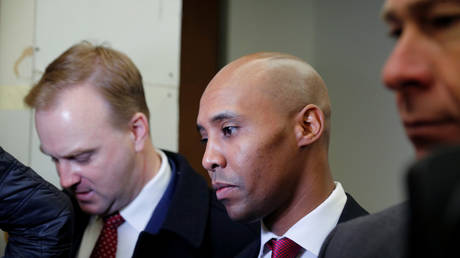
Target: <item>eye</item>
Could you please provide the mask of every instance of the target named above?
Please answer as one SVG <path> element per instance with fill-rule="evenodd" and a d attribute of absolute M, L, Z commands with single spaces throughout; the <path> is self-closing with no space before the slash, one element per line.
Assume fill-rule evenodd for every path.
<path fill-rule="evenodd" d="M 405 22 L 400 18 L 393 14 L 389 14 L 383 19 L 385 19 L 385 23 L 388 30 L 387 34 L 390 38 L 397 39 L 400 37 L 403 31 L 404 25 L 405 27 Z"/>
<path fill-rule="evenodd" d="M 460 12 L 440 12 L 429 15 L 425 18 L 421 18 L 421 25 L 425 27 L 427 32 L 432 33 L 443 33 L 439 35 L 450 35 L 450 32 L 457 32 L 460 22 Z M 457 33 L 454 35 L 458 35 Z"/>
<path fill-rule="evenodd" d="M 392 29 L 391 27 L 388 33 L 389 37 L 394 39 L 398 39 L 401 35 L 403 30 L 402 31 L 402 27 L 393 27 Z"/>
<path fill-rule="evenodd" d="M 207 138 L 202 138 L 201 140 L 200 138 L 200 142 L 202 145 L 206 145 L 208 140 Z"/>
<path fill-rule="evenodd" d="M 80 164 L 84 164 L 88 163 L 91 159 L 92 153 L 84 153 L 80 154 L 72 158 L 74 160 L 78 163 Z"/>
<path fill-rule="evenodd" d="M 460 14 L 456 14 L 454 15 L 443 15 L 435 16 L 428 20 L 428 22 L 433 28 L 440 29 L 448 28 L 456 23 L 460 21 Z"/>
<path fill-rule="evenodd" d="M 208 141 L 208 135 L 206 131 L 202 129 L 201 130 L 200 128 L 199 133 L 201 137 L 200 142 L 202 145 L 206 145 Z"/>
<path fill-rule="evenodd" d="M 226 136 L 230 136 L 235 133 L 235 132 L 237 128 L 238 127 L 232 126 L 226 126 L 222 128 L 223 135 Z"/>

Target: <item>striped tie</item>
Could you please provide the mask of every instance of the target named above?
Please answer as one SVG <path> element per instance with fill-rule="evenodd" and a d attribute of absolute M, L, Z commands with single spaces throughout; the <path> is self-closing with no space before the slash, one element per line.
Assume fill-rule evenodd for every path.
<path fill-rule="evenodd" d="M 300 246 L 289 238 L 284 237 L 278 240 L 277 240 L 273 238 L 268 241 L 265 245 L 272 251 L 272 258 L 295 258 L 301 249 L 301 246 Z"/>

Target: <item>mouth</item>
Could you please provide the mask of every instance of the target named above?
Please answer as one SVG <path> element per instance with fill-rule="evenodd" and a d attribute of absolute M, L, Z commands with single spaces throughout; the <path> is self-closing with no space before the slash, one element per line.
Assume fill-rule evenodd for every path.
<path fill-rule="evenodd" d="M 231 195 L 237 188 L 237 186 L 235 185 L 224 183 L 213 183 L 212 186 L 216 193 L 216 196 L 218 200 L 228 199 Z"/>
<path fill-rule="evenodd" d="M 459 142 L 460 138 L 460 124 L 457 120 L 453 119 L 445 118 L 447 119 L 429 120 L 404 121 L 404 125 L 406 133 L 409 138 L 416 148 L 418 150 L 424 152 L 425 150 L 429 150 L 437 146 L 447 145 Z"/>
<path fill-rule="evenodd" d="M 405 128 L 409 135 L 422 135 L 437 134 L 441 134 L 448 131 L 450 127 L 455 126 L 456 122 L 452 119 L 443 119 L 439 120 L 424 120 L 404 121 L 403 123 Z"/>
<path fill-rule="evenodd" d="M 75 197 L 76 197 L 79 202 L 89 202 L 93 195 L 93 191 L 91 190 L 78 190 L 74 192 Z"/>

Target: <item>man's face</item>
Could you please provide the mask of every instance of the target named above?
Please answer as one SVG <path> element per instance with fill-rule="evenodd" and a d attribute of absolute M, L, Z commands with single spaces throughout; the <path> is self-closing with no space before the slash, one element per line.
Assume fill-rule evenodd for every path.
<path fill-rule="evenodd" d="M 460 142 L 460 21 L 460 1 L 448 0 L 387 0 L 384 9 L 384 18 L 388 25 L 390 33 L 396 40 L 394 48 L 386 63 L 382 74 L 384 82 L 395 94 L 400 115 L 407 134 L 415 147 L 418 158 L 422 157 L 437 146 L 458 143 Z"/>
<path fill-rule="evenodd" d="M 109 121 L 109 110 L 107 104 L 91 86 L 84 85 L 67 90 L 59 95 L 57 104 L 47 110 L 37 110 L 35 115 L 37 131 L 41 142 L 41 150 L 51 157 L 56 166 L 60 179 L 61 186 L 71 191 L 75 196 L 82 210 L 91 214 L 107 215 L 119 210 L 132 200 L 134 193 L 135 178 L 132 174 L 134 161 L 134 148 L 129 132 L 115 129 Z"/>
<path fill-rule="evenodd" d="M 224 204 L 230 217 L 235 220 L 241 220 L 250 221 L 261 218 L 283 208 L 282 205 L 288 205 L 297 176 L 294 174 L 300 170 L 295 167 L 297 150 L 294 132 L 294 120 L 277 109 L 272 99 L 259 89 L 264 83 L 271 83 L 257 78 L 257 74 L 251 74 L 251 79 L 241 76 L 231 76 L 224 73 L 213 79 L 201 98 L 199 113 L 197 121 L 198 129 L 206 146 L 206 150 L 202 160 L 203 167 L 207 169 L 218 199 Z"/>

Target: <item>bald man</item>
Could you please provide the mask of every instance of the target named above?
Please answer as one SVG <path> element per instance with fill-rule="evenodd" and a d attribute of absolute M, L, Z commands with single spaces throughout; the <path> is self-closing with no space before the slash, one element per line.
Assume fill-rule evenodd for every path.
<path fill-rule="evenodd" d="M 240 58 L 224 67 L 210 82 L 201 98 L 197 126 L 206 147 L 202 162 L 210 177 L 218 199 L 224 204 L 228 214 L 233 220 L 250 222 L 261 220 L 261 237 L 250 245 L 241 253 L 239 257 L 270 257 L 277 254 L 285 246 L 290 246 L 291 257 L 317 257 L 323 240 L 336 224 L 367 213 L 350 196 L 346 195 L 340 183 L 333 181 L 328 162 L 328 148 L 330 129 L 330 104 L 327 90 L 322 79 L 312 67 L 296 57 L 279 53 L 257 53 Z"/>

